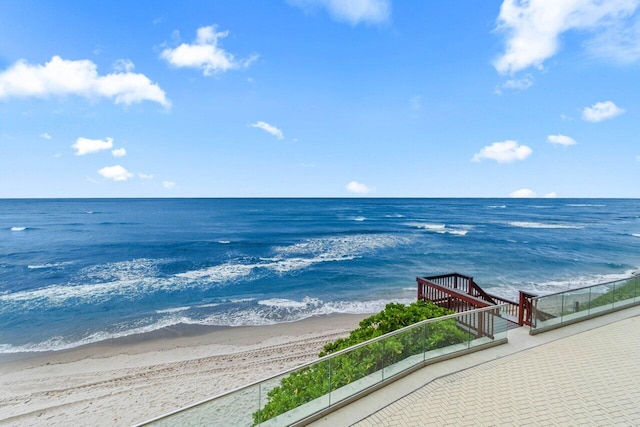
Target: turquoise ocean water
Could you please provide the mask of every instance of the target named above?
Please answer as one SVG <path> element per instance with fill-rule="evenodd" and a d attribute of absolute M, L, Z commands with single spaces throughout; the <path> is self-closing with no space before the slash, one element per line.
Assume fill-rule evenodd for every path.
<path fill-rule="evenodd" d="M 125 199 L 71 200 L 0 200 L 0 355 L 65 349 L 109 339 L 146 333 L 177 325 L 259 325 L 293 321 L 315 315 L 338 313 L 367 313 L 379 310 L 389 301 L 411 302 L 416 296 L 415 276 L 454 272 L 471 275 L 495 294 L 514 298 L 519 289 L 542 294 L 629 276 L 640 267 L 640 200 L 586 199 Z"/>

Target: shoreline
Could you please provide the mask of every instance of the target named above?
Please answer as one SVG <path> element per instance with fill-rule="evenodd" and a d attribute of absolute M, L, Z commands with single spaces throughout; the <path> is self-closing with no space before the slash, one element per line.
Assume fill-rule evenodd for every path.
<path fill-rule="evenodd" d="M 36 355 L 0 363 L 0 423 L 10 425 L 88 425 L 92 424 L 131 425 L 265 378 L 314 359 L 326 343 L 347 335 L 369 314 L 336 314 L 309 318 L 294 322 L 262 326 L 224 327 L 174 327 L 137 337 L 125 337 L 62 351 Z"/>

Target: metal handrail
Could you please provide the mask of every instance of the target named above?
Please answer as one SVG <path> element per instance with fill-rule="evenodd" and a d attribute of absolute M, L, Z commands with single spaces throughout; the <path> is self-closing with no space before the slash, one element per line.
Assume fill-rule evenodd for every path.
<path fill-rule="evenodd" d="M 291 373 L 345 354 L 357 349 L 388 338 L 418 327 L 431 323 L 453 319 L 463 316 L 488 311 L 498 310 L 508 304 L 495 305 L 465 312 L 447 315 L 422 321 L 369 340 L 305 363 L 270 376 L 205 399 L 143 422 L 134 425 L 134 427 L 140 427 L 171 416 L 178 413 L 188 410 L 226 396 Z"/>

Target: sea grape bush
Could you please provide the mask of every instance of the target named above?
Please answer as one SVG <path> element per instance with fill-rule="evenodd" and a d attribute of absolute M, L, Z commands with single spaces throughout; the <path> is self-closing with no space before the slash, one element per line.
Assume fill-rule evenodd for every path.
<path fill-rule="evenodd" d="M 267 393 L 267 402 L 262 409 L 253 413 L 254 425 L 277 416 L 306 403 L 314 400 L 377 371 L 413 355 L 465 341 L 468 337 L 467 333 L 458 328 L 454 318 L 410 330 L 376 342 L 295 372 L 282 379 L 280 384 Z M 361 321 L 358 328 L 352 331 L 347 338 L 341 338 L 324 346 L 319 356 L 325 356 L 427 319 L 443 316 L 452 312 L 429 302 L 418 301 L 408 305 L 393 303 L 387 304 L 384 310 Z"/>

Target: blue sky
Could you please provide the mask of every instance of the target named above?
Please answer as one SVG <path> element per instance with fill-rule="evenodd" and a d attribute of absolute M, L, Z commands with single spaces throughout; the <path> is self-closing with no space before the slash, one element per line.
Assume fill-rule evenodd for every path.
<path fill-rule="evenodd" d="M 327 196 L 412 197 L 640 197 L 640 0 L 514 0 L 494 1 L 302 0 L 191 2 L 147 1 L 0 1 L 0 197 L 323 197 Z"/>

